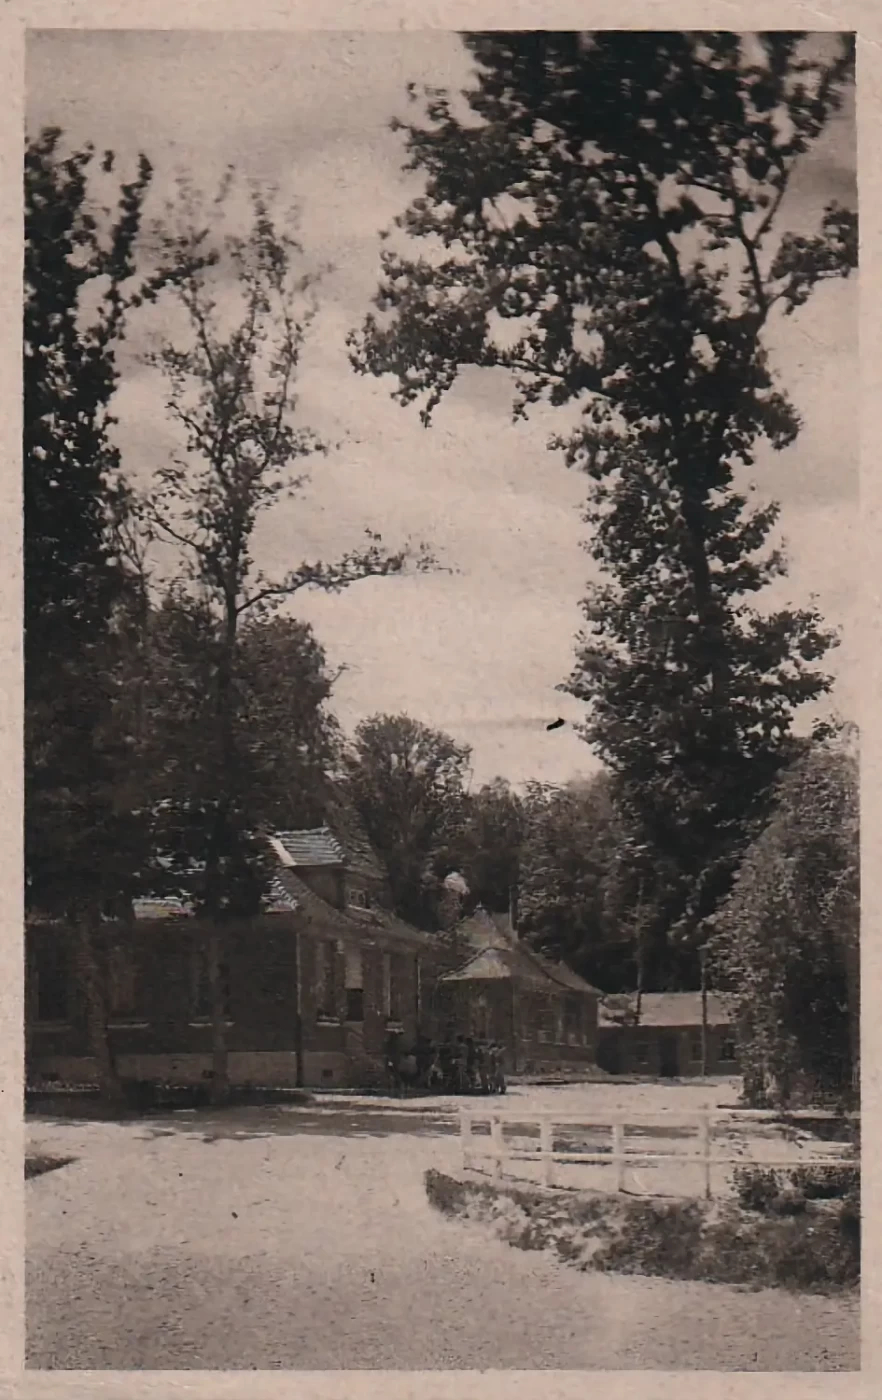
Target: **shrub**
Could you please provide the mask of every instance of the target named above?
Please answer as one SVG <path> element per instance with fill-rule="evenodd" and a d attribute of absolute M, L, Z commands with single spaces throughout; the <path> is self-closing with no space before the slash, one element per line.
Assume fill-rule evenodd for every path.
<path fill-rule="evenodd" d="M 805 1167 L 796 1169 L 789 1174 L 793 1187 L 801 1192 L 807 1200 L 826 1200 L 846 1197 L 859 1186 L 860 1171 L 858 1165 L 845 1165 L 841 1168 L 817 1168 Z"/>
<path fill-rule="evenodd" d="M 746 1213 L 734 1203 L 706 1205 L 696 1201 L 661 1202 L 602 1196 L 560 1196 L 482 1183 L 461 1183 L 431 1170 L 425 1177 L 430 1201 L 446 1214 L 457 1214 L 490 1222 L 499 1236 L 520 1249 L 553 1248 L 558 1259 L 581 1268 L 760 1287 L 783 1287 L 799 1291 L 829 1291 L 856 1286 L 860 1275 L 860 1197 L 859 1182 L 836 1210 L 809 1207 L 805 1197 L 789 1187 L 770 1197 L 769 1173 L 746 1168 L 741 1174 L 762 1200 L 773 1203 Z"/>
<path fill-rule="evenodd" d="M 444 1215 L 452 1216 L 463 1212 L 472 1193 L 466 1184 L 430 1168 L 425 1172 L 425 1186 L 429 1202 Z"/>
<path fill-rule="evenodd" d="M 774 1170 L 748 1167 L 736 1169 L 732 1176 L 739 1204 L 744 1210 L 762 1213 L 768 1213 L 773 1203 L 781 1196 L 782 1184 L 780 1176 Z"/>
<path fill-rule="evenodd" d="M 700 1251 L 702 1224 L 702 1210 L 697 1202 L 659 1204 L 652 1202 L 630 1202 L 627 1211 L 612 1239 L 594 1255 L 593 1263 L 596 1268 L 687 1278 L 696 1277 L 695 1271 Z"/>

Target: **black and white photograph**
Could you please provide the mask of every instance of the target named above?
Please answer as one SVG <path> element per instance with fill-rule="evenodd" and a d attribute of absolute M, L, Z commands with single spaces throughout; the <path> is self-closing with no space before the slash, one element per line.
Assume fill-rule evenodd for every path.
<path fill-rule="evenodd" d="M 24 1060 L 27 1368 L 45 1372 L 855 1372 L 861 1368 L 860 815 L 858 199 L 855 34 L 821 31 L 438 29 L 385 30 L 33 29 L 26 34 L 23 160 Z"/>

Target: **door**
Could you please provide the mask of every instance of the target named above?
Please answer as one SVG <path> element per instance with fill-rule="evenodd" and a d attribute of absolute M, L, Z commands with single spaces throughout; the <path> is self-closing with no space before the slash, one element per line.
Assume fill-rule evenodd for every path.
<path fill-rule="evenodd" d="M 661 1077 L 675 1078 L 679 1076 L 679 1037 L 675 1034 L 665 1034 L 659 1038 L 659 1064 Z"/>

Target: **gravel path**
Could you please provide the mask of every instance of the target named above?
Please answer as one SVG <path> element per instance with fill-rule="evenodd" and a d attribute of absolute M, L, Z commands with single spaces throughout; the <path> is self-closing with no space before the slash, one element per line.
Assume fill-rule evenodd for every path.
<path fill-rule="evenodd" d="M 142 1125 L 32 1123 L 32 1147 L 79 1160 L 28 1184 L 28 1365 L 35 1368 L 148 1369 L 526 1368 L 838 1370 L 858 1368 L 858 1309 L 853 1302 L 772 1292 L 747 1293 L 720 1286 L 577 1273 L 544 1254 L 518 1252 L 475 1227 L 442 1219 L 426 1202 L 421 1177 L 426 1165 L 450 1170 L 458 1164 L 458 1142 L 452 1135 L 346 1132 L 336 1114 L 326 1133 L 310 1114 L 286 1114 L 283 1131 L 261 1135 L 259 1118 L 239 1120 L 240 1137 L 216 1136 L 194 1115 L 164 1129 Z"/>

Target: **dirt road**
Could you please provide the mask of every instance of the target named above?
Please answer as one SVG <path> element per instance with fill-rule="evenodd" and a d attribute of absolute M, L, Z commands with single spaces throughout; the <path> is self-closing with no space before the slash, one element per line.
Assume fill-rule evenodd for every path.
<path fill-rule="evenodd" d="M 191 1114 L 167 1126 L 31 1123 L 33 1145 L 78 1161 L 28 1184 L 28 1365 L 39 1368 L 149 1369 L 530 1368 L 837 1370 L 858 1367 L 858 1318 L 855 1304 L 776 1292 L 744 1293 L 720 1286 L 582 1274 L 544 1255 L 519 1252 L 473 1227 L 444 1220 L 428 1207 L 421 1182 L 425 1166 L 449 1169 L 458 1163 L 458 1140 L 429 1123 L 422 1132 L 363 1114 L 335 1114 L 324 1122 L 303 1111 L 274 1119 L 244 1114 L 220 1130 Z"/>

